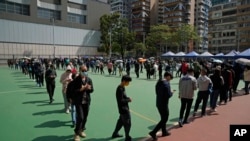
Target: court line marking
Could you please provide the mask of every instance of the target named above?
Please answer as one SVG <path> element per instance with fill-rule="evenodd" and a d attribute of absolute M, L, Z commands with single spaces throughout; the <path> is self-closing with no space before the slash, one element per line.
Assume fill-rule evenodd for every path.
<path fill-rule="evenodd" d="M 141 114 L 130 109 L 130 112 L 139 117 L 146 120 L 151 122 L 154 123 L 158 123 L 158 122 L 152 119 Z"/>

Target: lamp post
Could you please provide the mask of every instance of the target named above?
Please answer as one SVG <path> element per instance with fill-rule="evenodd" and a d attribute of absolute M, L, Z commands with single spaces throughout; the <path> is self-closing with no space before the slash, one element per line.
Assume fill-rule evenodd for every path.
<path fill-rule="evenodd" d="M 110 27 L 109 35 L 110 33 L 109 44 L 110 44 L 109 47 L 109 59 L 111 59 L 112 51 L 112 38 L 111 40 L 112 36 L 112 29 Z"/>
<path fill-rule="evenodd" d="M 52 36 L 53 48 L 53 55 L 55 59 L 55 51 L 56 49 L 55 44 L 54 33 L 55 19 L 53 18 L 51 18 L 53 30 L 52 31 L 53 33 L 52 34 L 53 38 Z"/>

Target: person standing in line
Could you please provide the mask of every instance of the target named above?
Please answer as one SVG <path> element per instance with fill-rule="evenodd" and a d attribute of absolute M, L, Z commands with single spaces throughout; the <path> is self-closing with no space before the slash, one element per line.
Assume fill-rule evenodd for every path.
<path fill-rule="evenodd" d="M 67 87 L 68 83 L 72 81 L 72 75 L 71 70 L 73 69 L 69 66 L 67 66 L 66 71 L 62 74 L 60 78 L 60 82 L 62 85 L 62 91 L 64 102 L 64 108 L 66 113 L 69 114 L 70 110 L 70 105 L 67 99 L 66 94 Z"/>
<path fill-rule="evenodd" d="M 129 60 L 127 60 L 126 65 L 126 71 L 127 75 L 130 75 L 131 63 L 130 65 L 131 61 Z"/>
<path fill-rule="evenodd" d="M 72 124 L 72 128 L 75 127 L 76 123 L 76 111 L 75 104 L 74 104 L 72 99 L 73 99 L 75 93 L 74 92 L 74 84 L 72 80 L 70 83 L 69 81 L 66 92 L 67 99 L 71 106 L 71 116 Z M 72 69 L 71 71 L 72 75 L 72 79 L 74 80 L 77 76 L 78 75 L 76 69 Z"/>
<path fill-rule="evenodd" d="M 206 76 L 207 72 L 206 69 L 202 68 L 201 71 L 201 73 L 197 80 L 198 88 L 199 89 L 196 100 L 194 110 L 193 116 L 196 116 L 199 105 L 202 102 L 200 101 L 204 102 L 202 104 L 202 109 L 201 116 L 205 116 L 206 114 L 206 110 L 207 102 L 209 97 L 210 91 L 212 88 L 212 82 L 210 78 Z"/>
<path fill-rule="evenodd" d="M 158 68 L 159 76 L 159 80 L 163 79 L 162 78 L 162 71 L 163 65 L 162 67 L 162 62 L 160 60 Z"/>
<path fill-rule="evenodd" d="M 113 69 L 113 64 L 111 60 L 110 60 L 107 66 L 109 75 L 111 75 L 111 73 Z"/>
<path fill-rule="evenodd" d="M 235 73 L 235 77 L 233 85 L 233 93 L 236 94 L 237 94 L 237 88 L 240 80 L 243 73 L 243 70 L 240 64 L 235 62 L 235 66 L 234 64 L 233 69 Z"/>
<path fill-rule="evenodd" d="M 216 108 L 218 99 L 221 89 L 224 84 L 224 80 L 222 76 L 221 77 L 221 72 L 220 68 L 216 68 L 214 71 L 214 72 L 210 77 L 211 80 L 213 84 L 212 90 L 213 89 L 211 94 L 210 95 L 210 102 L 211 112 L 215 112 L 217 111 Z"/>
<path fill-rule="evenodd" d="M 245 95 L 248 95 L 249 94 L 249 90 L 250 78 L 250 66 L 245 66 L 245 69 L 243 75 L 244 80 L 245 84 L 244 91 L 245 89 Z"/>
<path fill-rule="evenodd" d="M 187 70 L 187 74 L 180 79 L 179 82 L 179 97 L 181 100 L 181 106 L 180 111 L 179 122 L 178 122 L 180 127 L 182 127 L 184 123 L 185 124 L 189 124 L 188 119 L 190 112 L 193 100 L 194 92 L 197 88 L 197 81 L 194 76 L 194 70 L 191 68 Z M 185 113 L 185 116 L 183 120 L 184 111 Z M 186 110 L 186 113 L 185 111 Z"/>
<path fill-rule="evenodd" d="M 150 133 L 149 131 L 149 135 L 155 140 L 157 139 L 156 135 L 157 131 L 161 129 L 162 131 L 162 136 L 169 136 L 170 134 L 166 129 L 166 122 L 168 121 L 169 113 L 168 102 L 169 104 L 169 98 L 171 98 L 173 93 L 171 90 L 170 84 L 170 80 L 174 79 L 173 78 L 172 74 L 168 72 L 165 72 L 164 74 L 164 78 L 162 81 L 160 78 L 155 87 L 156 93 L 156 106 L 161 117 L 161 119 L 155 127 Z"/>
<path fill-rule="evenodd" d="M 137 62 L 136 60 L 134 65 L 135 67 L 134 66 L 135 73 L 137 78 L 139 78 L 139 73 L 140 65 L 138 59 Z"/>
<path fill-rule="evenodd" d="M 49 95 L 50 103 L 49 101 L 50 105 L 54 100 L 53 98 L 56 84 L 55 79 L 57 77 L 57 73 L 56 73 L 54 65 L 49 65 L 51 66 L 47 69 L 49 70 L 46 70 L 45 74 L 46 88 Z"/>
<path fill-rule="evenodd" d="M 121 82 L 118 86 L 116 90 L 116 99 L 118 107 L 118 110 L 120 115 L 118 120 L 117 121 L 116 126 L 114 132 L 113 130 L 112 138 L 122 137 L 123 136 L 118 133 L 119 131 L 122 127 L 123 125 L 125 132 L 125 141 L 132 141 L 132 139 L 130 135 L 129 134 L 131 126 L 131 118 L 130 114 L 129 107 L 128 103 L 133 101 L 132 100 L 132 99 L 126 95 L 125 88 L 125 87 L 129 85 L 129 84 L 132 80 L 132 79 L 129 75 L 126 75 L 122 76 Z"/>
<path fill-rule="evenodd" d="M 93 93 L 94 89 L 92 80 L 89 76 L 88 78 L 87 67 L 84 65 L 82 65 L 79 70 L 79 74 L 73 81 L 74 85 L 73 90 L 74 95 L 72 99 L 72 101 L 75 105 L 76 111 L 76 125 L 74 131 L 75 132 L 74 139 L 75 141 L 79 141 L 80 139 L 80 137 L 86 137 L 85 131 L 86 129 L 85 125 L 86 125 L 88 115 L 89 111 L 90 104 L 91 102 L 91 98 L 90 94 Z"/>

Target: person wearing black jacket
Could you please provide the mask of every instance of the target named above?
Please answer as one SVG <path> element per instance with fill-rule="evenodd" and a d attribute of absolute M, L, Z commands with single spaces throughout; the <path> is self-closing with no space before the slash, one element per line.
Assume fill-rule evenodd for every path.
<path fill-rule="evenodd" d="M 54 84 L 56 84 L 55 79 L 57 77 L 57 73 L 56 73 L 54 65 L 50 65 L 48 69 L 46 70 L 45 74 L 46 88 L 49 95 L 50 103 L 49 101 L 50 105 L 54 100 L 53 98 L 56 85 Z"/>
<path fill-rule="evenodd" d="M 173 78 L 172 74 L 168 72 L 165 72 L 164 74 L 164 78 L 162 81 L 160 78 L 155 87 L 156 93 L 156 106 L 161 117 L 161 119 L 155 127 L 149 134 L 154 140 L 157 140 L 156 134 L 158 130 L 162 129 L 162 136 L 169 136 L 170 134 L 166 129 L 166 122 L 168 121 L 169 113 L 168 102 L 169 104 L 169 99 L 172 95 L 173 93 L 171 90 L 170 83 L 169 83 Z"/>
<path fill-rule="evenodd" d="M 117 87 L 116 92 L 116 97 L 118 108 L 119 113 L 120 115 L 118 120 L 117 121 L 115 129 L 112 135 L 112 138 L 122 137 L 122 135 L 118 134 L 119 131 L 122 127 L 123 125 L 125 132 L 125 141 L 131 141 L 132 139 L 129 134 L 131 126 L 131 118 L 130 114 L 129 107 L 128 103 L 133 101 L 132 100 L 129 96 L 128 98 L 125 91 L 125 86 L 128 86 L 130 81 L 132 81 L 131 77 L 128 75 L 126 75 L 122 77 L 120 85 Z"/>
<path fill-rule="evenodd" d="M 80 137 L 86 137 L 86 135 L 84 132 L 85 128 L 86 130 L 85 126 L 87 119 L 89 111 L 90 101 L 91 103 L 91 97 L 90 95 L 94 90 L 93 84 L 91 78 L 88 77 L 87 72 L 87 67 L 84 65 L 82 65 L 79 70 L 79 75 L 73 80 L 74 86 L 72 101 L 76 108 L 76 116 L 77 114 L 76 121 L 76 126 L 74 130 L 75 133 L 74 140 L 80 140 Z"/>

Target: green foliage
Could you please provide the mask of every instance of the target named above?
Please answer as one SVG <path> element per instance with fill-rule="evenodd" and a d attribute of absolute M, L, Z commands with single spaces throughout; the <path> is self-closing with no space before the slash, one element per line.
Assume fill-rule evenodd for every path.
<path fill-rule="evenodd" d="M 97 51 L 101 51 L 107 53 L 105 54 L 109 54 L 109 50 L 111 46 L 112 52 L 119 52 L 122 57 L 123 57 L 128 46 L 134 43 L 135 39 L 135 33 L 131 32 L 129 32 L 128 27 L 128 23 L 126 19 L 121 19 L 119 13 L 113 13 L 115 14 L 106 15 L 106 14 L 101 17 L 100 20 L 101 41 L 101 46 L 99 50 Z M 110 47 L 110 43 L 111 41 L 111 45 Z"/>

